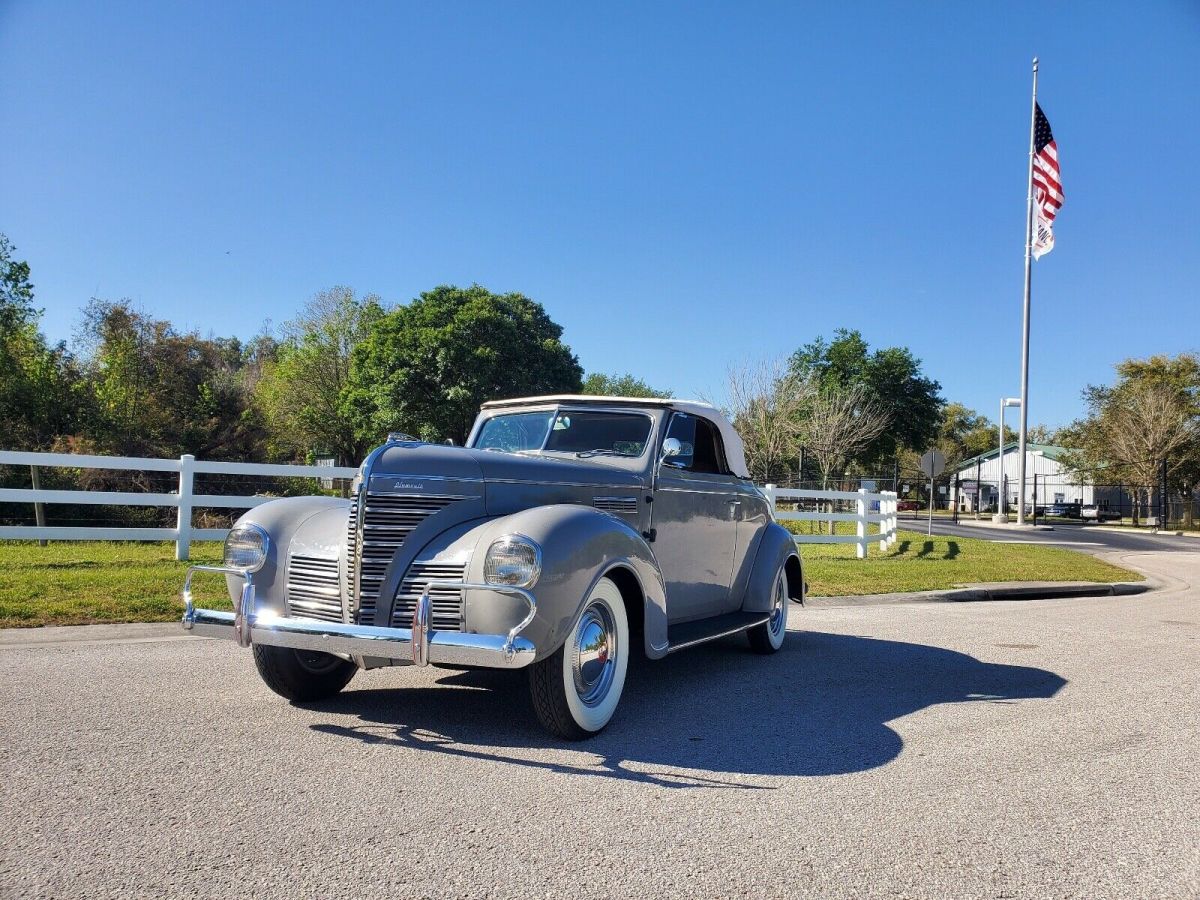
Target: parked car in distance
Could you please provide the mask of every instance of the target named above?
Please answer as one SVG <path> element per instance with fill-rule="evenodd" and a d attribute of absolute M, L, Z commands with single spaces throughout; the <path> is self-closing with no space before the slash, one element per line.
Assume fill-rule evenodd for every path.
<path fill-rule="evenodd" d="M 1046 506 L 1044 515 L 1048 517 L 1053 517 L 1077 519 L 1082 518 L 1082 505 L 1078 503 L 1055 502 Z"/>
<path fill-rule="evenodd" d="M 804 580 L 792 535 L 775 522 L 767 499 L 748 477 L 742 442 L 732 425 L 711 405 L 683 401 L 569 395 L 484 403 L 465 447 L 430 444 L 397 433 L 368 455 L 357 476 L 352 498 L 302 497 L 275 499 L 246 512 L 227 536 L 223 566 L 192 566 L 184 583 L 184 628 L 194 635 L 227 637 L 252 650 L 259 673 L 271 690 L 296 703 L 320 700 L 338 694 L 359 670 L 400 665 L 526 669 L 533 708 L 544 727 L 560 737 L 580 740 L 605 728 L 617 708 L 633 654 L 654 658 L 727 635 L 745 633 L 754 652 L 772 654 L 784 644 L 789 600 L 803 602 Z M 235 612 L 195 608 L 191 577 L 202 570 L 224 573 Z M 747 698 L 759 688 L 745 684 Z"/>
<path fill-rule="evenodd" d="M 1109 521 L 1118 521 L 1123 517 L 1119 511 L 1102 508 L 1095 504 L 1084 505 L 1081 509 L 1081 519 L 1100 522 Z"/>
<path fill-rule="evenodd" d="M 899 500 L 897 503 L 897 512 L 912 511 L 916 511 L 922 509 L 924 505 L 921 501 L 913 500 Z"/>

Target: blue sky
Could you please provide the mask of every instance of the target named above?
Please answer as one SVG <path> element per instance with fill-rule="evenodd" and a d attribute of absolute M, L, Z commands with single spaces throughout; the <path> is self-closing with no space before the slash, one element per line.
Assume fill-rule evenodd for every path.
<path fill-rule="evenodd" d="M 131 298 L 150 313 L 205 332 L 251 336 L 268 320 L 286 321 L 313 291 L 341 283 L 400 303 L 437 284 L 477 282 L 497 291 L 519 290 L 545 304 L 588 371 L 632 372 L 684 395 L 722 396 L 725 368 L 738 361 L 783 354 L 840 326 L 860 328 L 872 345 L 908 345 L 952 398 L 994 416 L 998 397 L 1018 392 L 1030 58 L 1042 57 L 1040 98 L 1058 139 L 1067 201 L 1057 221 L 1055 251 L 1035 265 L 1030 419 L 1057 425 L 1078 415 L 1081 386 L 1110 379 L 1112 363 L 1127 356 L 1200 349 L 1200 106 L 1200 2 L 1182 0 L 1147 3 L 575 4 L 40 3 L 0 0 L 0 225 L 31 264 L 48 337 L 68 338 L 88 297 Z"/>

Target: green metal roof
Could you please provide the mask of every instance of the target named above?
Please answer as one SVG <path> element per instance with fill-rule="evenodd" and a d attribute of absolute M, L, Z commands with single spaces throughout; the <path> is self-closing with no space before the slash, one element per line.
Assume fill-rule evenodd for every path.
<path fill-rule="evenodd" d="M 1027 452 L 1039 452 L 1046 457 L 1055 460 L 1059 460 L 1068 452 L 1068 448 L 1060 446 L 1027 442 L 1026 446 Z M 1000 454 L 996 448 L 987 452 L 963 461 L 958 466 L 956 470 L 960 472 L 996 457 Z M 1012 442 L 1004 446 L 1004 452 L 1016 451 L 1019 446 L 1018 442 Z"/>

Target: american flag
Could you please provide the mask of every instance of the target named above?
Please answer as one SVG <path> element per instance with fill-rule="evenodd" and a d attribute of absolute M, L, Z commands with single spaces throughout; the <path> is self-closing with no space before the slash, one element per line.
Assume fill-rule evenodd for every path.
<path fill-rule="evenodd" d="M 1065 199 L 1062 188 L 1057 146 L 1049 122 L 1039 105 L 1035 104 L 1034 153 L 1032 178 L 1037 211 L 1033 249 L 1034 258 L 1039 258 L 1053 249 L 1054 241 L 1052 226 L 1055 218 Z"/>

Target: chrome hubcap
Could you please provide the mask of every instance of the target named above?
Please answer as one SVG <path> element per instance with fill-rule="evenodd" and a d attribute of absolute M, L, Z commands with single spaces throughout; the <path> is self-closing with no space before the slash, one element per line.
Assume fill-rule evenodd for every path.
<path fill-rule="evenodd" d="M 576 692 L 585 705 L 594 706 L 603 700 L 612 684 L 618 651 L 615 623 L 611 609 L 604 600 L 596 600 L 585 610 L 575 630 L 573 641 L 573 675 Z"/>
<path fill-rule="evenodd" d="M 770 631 L 777 635 L 786 628 L 787 606 L 786 576 L 781 572 L 776 582 L 773 603 L 769 625 Z"/>

